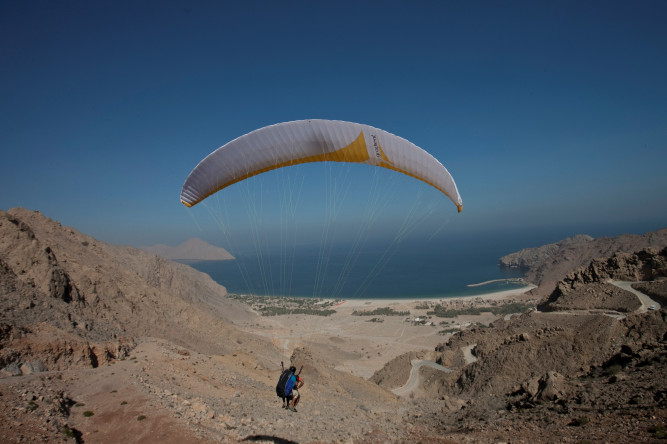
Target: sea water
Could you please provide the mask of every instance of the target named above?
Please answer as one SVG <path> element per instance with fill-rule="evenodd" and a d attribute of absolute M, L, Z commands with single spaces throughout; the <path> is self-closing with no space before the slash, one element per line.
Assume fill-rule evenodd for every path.
<path fill-rule="evenodd" d="M 386 245 L 382 243 L 358 248 L 347 246 L 323 246 L 297 247 L 276 251 L 239 255 L 235 260 L 195 262 L 191 266 L 210 275 L 215 281 L 226 287 L 229 293 L 299 297 L 313 297 L 346 299 L 359 298 L 377 299 L 390 298 L 440 298 L 475 295 L 518 288 L 524 285 L 516 280 L 523 276 L 521 271 L 501 268 L 498 264 L 500 256 L 514 251 L 508 242 L 471 241 L 462 240 L 442 243 L 418 242 Z M 489 281 L 493 281 L 483 285 L 474 285 Z"/>

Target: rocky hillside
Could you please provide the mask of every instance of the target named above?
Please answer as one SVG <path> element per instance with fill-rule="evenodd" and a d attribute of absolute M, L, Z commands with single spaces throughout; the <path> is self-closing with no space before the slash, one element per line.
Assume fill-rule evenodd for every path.
<path fill-rule="evenodd" d="M 415 393 L 416 413 L 411 419 L 416 426 L 437 427 L 443 435 L 457 442 L 527 442 L 544 443 L 567 442 L 616 442 L 623 443 L 652 442 L 655 437 L 663 437 L 662 431 L 667 425 L 667 381 L 663 378 L 667 368 L 667 317 L 664 311 L 651 311 L 618 319 L 600 314 L 583 314 L 573 315 L 532 311 L 508 320 L 500 319 L 487 328 L 475 328 L 456 334 L 429 354 L 430 358 L 454 372 L 446 373 L 423 366 L 420 372 L 421 390 Z M 382 373 L 397 373 L 405 364 L 400 356 L 386 366 Z M 467 358 L 464 350 L 472 350 L 472 356 Z M 399 385 L 388 380 L 388 388 Z"/>
<path fill-rule="evenodd" d="M 192 268 L 134 248 L 108 245 L 41 215 L 21 208 L 0 213 L 0 442 L 140 442 L 199 443 L 255 441 L 288 442 L 295 438 L 309 442 L 338 442 L 380 432 L 383 440 L 411 441 L 397 410 L 407 408 L 398 397 L 369 381 L 334 369 L 326 357 L 332 350 L 308 350 L 301 347 L 286 356 L 287 349 L 273 345 L 270 330 L 254 335 L 251 326 L 259 326 L 257 315 L 243 304 L 227 298 L 225 289 Z M 282 358 L 302 368 L 307 381 L 308 413 L 299 415 L 281 408 L 274 389 Z"/>
<path fill-rule="evenodd" d="M 526 249 L 502 257 L 499 262 L 500 266 L 526 269 L 526 280 L 538 286 L 533 292 L 539 297 L 548 296 L 553 290 L 556 283 L 568 273 L 580 267 L 586 266 L 591 260 L 598 258 L 607 258 L 618 252 L 632 253 L 647 248 L 652 248 L 659 250 L 667 246 L 667 227 L 657 231 L 639 235 L 626 234 L 615 237 L 603 237 L 595 239 L 585 235 L 580 235 L 569 238 L 557 243 L 535 248 Z"/>
<path fill-rule="evenodd" d="M 452 370 L 450 374 L 425 367 L 421 371 L 422 387 L 419 404 L 423 411 L 414 421 L 432 424 L 438 418 L 441 430 L 453 439 L 465 441 L 467 436 L 488 440 L 511 437 L 528 442 L 577 442 L 582 440 L 620 442 L 650 442 L 657 437 L 664 438 L 667 422 L 667 382 L 663 376 L 667 370 L 667 313 L 663 310 L 644 310 L 637 295 L 608 283 L 609 279 L 645 281 L 639 288 L 652 290 L 656 300 L 667 299 L 667 247 L 660 251 L 646 249 L 633 253 L 617 253 L 606 259 L 595 259 L 586 266 L 570 272 L 556 287 L 549 300 L 539 307 L 547 312 L 532 309 L 522 314 L 498 319 L 486 328 L 473 328 L 456 333 L 433 351 L 399 356 L 370 378 L 387 389 L 399 386 L 404 379 L 411 359 L 430 359 Z M 439 411 L 432 400 L 441 400 Z"/>
<path fill-rule="evenodd" d="M 667 306 L 667 279 L 663 280 L 648 282 L 642 282 L 633 284 L 633 288 L 647 295 L 653 299 L 657 301 L 663 306 Z"/>
<path fill-rule="evenodd" d="M 436 349 L 439 362 L 460 369 L 453 373 L 431 372 L 424 375 L 424 390 L 428 396 L 442 398 L 451 416 L 445 425 L 451 430 L 505 434 L 510 430 L 527 442 L 562 442 L 566 439 L 576 442 L 584 439 L 619 442 L 650 442 L 656 428 L 661 431 L 667 418 L 667 383 L 663 376 L 667 368 L 667 323 L 664 312 L 653 311 L 619 320 L 603 315 L 576 315 L 528 313 L 510 321 L 499 321 L 490 328 L 473 330 L 454 336 L 446 343 Z M 472 345 L 476 361 L 459 366 L 461 349 Z"/>
<path fill-rule="evenodd" d="M 23 366 L 51 369 L 63 368 L 73 364 L 95 365 L 126 355 L 137 336 L 161 337 L 202 350 L 231 350 L 235 347 L 225 340 L 231 331 L 228 320 L 251 315 L 246 308 L 226 297 L 226 291 L 208 276 L 185 265 L 175 263 L 130 247 L 118 247 L 105 244 L 45 217 L 39 213 L 19 208 L 0 212 L 0 288 L 4 294 L 0 302 L 0 369 L 9 368 L 12 373 Z"/>

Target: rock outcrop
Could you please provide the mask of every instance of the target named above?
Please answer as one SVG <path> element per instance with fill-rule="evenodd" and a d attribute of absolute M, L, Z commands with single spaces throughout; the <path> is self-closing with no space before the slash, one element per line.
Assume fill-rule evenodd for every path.
<path fill-rule="evenodd" d="M 667 305 L 667 279 L 660 280 L 649 282 L 641 282 L 633 284 L 633 288 L 647 295 L 651 298 L 659 302 L 663 306 Z"/>

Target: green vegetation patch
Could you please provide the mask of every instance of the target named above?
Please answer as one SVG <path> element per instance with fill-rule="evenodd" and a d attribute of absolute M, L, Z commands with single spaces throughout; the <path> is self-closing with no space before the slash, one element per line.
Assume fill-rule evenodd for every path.
<path fill-rule="evenodd" d="M 367 311 L 359 311 L 355 310 L 352 314 L 356 316 L 376 316 L 380 315 L 389 316 L 407 316 L 411 313 L 408 311 L 396 311 L 389 307 L 381 307 L 373 310 Z"/>
<path fill-rule="evenodd" d="M 84 411 L 83 414 L 84 417 L 91 417 L 95 414 L 91 411 Z"/>
<path fill-rule="evenodd" d="M 66 425 L 61 429 L 61 430 L 63 434 L 64 434 L 68 437 L 73 438 L 75 437 L 75 433 L 74 432 L 71 428 Z"/>
<path fill-rule="evenodd" d="M 318 298 L 277 297 L 271 296 L 240 295 L 233 294 L 228 296 L 245 304 L 257 311 L 263 316 L 271 316 L 297 314 L 302 314 L 320 316 L 329 316 L 337 312 L 330 307 L 333 307 L 342 301 L 339 300 L 330 300 Z"/>
<path fill-rule="evenodd" d="M 506 303 L 508 304 L 490 306 L 476 307 L 472 306 L 459 309 L 450 309 L 443 306 L 441 304 L 437 304 L 432 311 L 427 312 L 428 315 L 433 315 L 438 317 L 451 318 L 463 315 L 479 315 L 484 312 L 490 312 L 496 315 L 504 315 L 514 313 L 522 313 L 534 306 L 520 303 Z"/>
<path fill-rule="evenodd" d="M 263 307 L 259 310 L 263 317 L 264 316 L 291 315 L 289 314 L 301 314 L 321 316 L 329 316 L 337 312 L 334 310 L 325 310 L 309 308 L 301 308 L 279 307 Z"/>

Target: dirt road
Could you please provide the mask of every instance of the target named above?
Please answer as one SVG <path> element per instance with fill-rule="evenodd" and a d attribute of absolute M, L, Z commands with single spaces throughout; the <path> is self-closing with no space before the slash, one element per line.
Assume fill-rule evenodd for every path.
<path fill-rule="evenodd" d="M 632 285 L 637 282 L 621 281 L 609 280 L 609 283 L 613 285 L 629 292 L 637 296 L 641 304 L 641 306 L 637 311 L 642 313 L 648 311 L 651 306 L 654 309 L 660 309 L 661 305 L 646 295 L 633 288 Z"/>
<path fill-rule="evenodd" d="M 419 386 L 419 371 L 421 367 L 426 366 L 448 373 L 454 371 L 434 362 L 422 360 L 411 360 L 412 367 L 409 378 L 404 386 L 392 390 L 393 393 L 399 396 L 408 396 L 413 390 Z"/>

